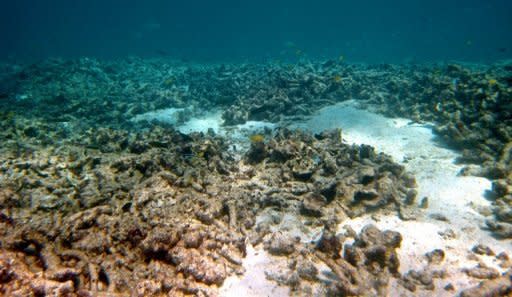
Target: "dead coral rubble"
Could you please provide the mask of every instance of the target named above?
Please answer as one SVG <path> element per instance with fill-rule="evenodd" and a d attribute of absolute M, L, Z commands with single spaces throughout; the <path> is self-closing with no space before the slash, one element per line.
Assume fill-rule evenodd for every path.
<path fill-rule="evenodd" d="M 5 152 L 0 171 L 2 184 L 1 199 L 2 226 L 1 246 L 6 259 L 2 267 L 2 290 L 14 295 L 41 294 L 71 294 L 130 293 L 142 296 L 174 295 L 184 293 L 212 295 L 212 286 L 221 284 L 228 275 L 241 272 L 240 263 L 245 254 L 244 237 L 238 232 L 230 231 L 228 213 L 224 209 L 224 197 L 217 197 L 217 191 L 231 183 L 227 174 L 231 162 L 221 139 L 203 137 L 199 135 L 186 136 L 170 130 L 153 130 L 131 139 L 127 134 L 100 130 L 90 135 L 110 135 L 98 145 L 114 148 L 104 153 L 94 147 L 97 140 L 82 135 L 57 148 L 39 148 L 30 153 L 19 156 L 12 152 Z M 203 211 L 213 218 L 207 223 L 195 219 L 195 214 Z M 131 153 L 133 146 L 142 147 L 135 153 Z M 37 282 L 42 284 L 36 288 L 28 286 Z M 123 142 L 128 144 L 122 148 L 115 144 Z M 27 282 L 20 285 L 21 279 Z"/>
<path fill-rule="evenodd" d="M 141 296 L 174 296 L 182 294 L 213 296 L 217 287 L 230 275 L 243 273 L 242 261 L 245 256 L 246 239 L 264 238 L 271 230 L 261 225 L 255 226 L 255 217 L 265 209 L 302 216 L 316 226 L 328 221 L 337 223 L 334 214 L 355 216 L 368 211 L 379 210 L 396 211 L 404 205 L 409 188 L 403 167 L 394 164 L 388 156 L 377 154 L 369 147 L 347 146 L 328 133 L 316 136 L 285 130 L 279 131 L 264 144 L 266 154 L 256 162 L 249 162 L 250 152 L 240 161 L 228 152 L 228 143 L 221 137 L 198 134 L 185 135 L 171 130 L 158 128 L 136 133 L 102 128 L 85 131 L 50 146 L 41 146 L 34 142 L 29 150 L 22 151 L 14 144 L 3 147 L 0 162 L 0 203 L 1 291 L 10 295 L 44 294 L 67 295 L 131 294 Z M 283 255 L 296 253 L 295 239 L 280 238 L 277 233 L 265 244 L 271 253 Z M 313 278 L 314 269 L 306 264 L 299 275 Z M 323 252 L 331 251 L 326 237 Z"/>
<path fill-rule="evenodd" d="M 269 274 L 268 277 L 291 287 L 296 295 L 307 294 L 311 291 L 311 285 L 315 283 L 321 285 L 323 294 L 327 296 L 387 296 L 389 283 L 391 278 L 400 278 L 399 267 L 399 261 L 396 249 L 400 247 L 402 236 L 397 232 L 388 230 L 381 231 L 372 225 L 366 225 L 359 234 L 355 234 L 354 243 L 342 245 L 346 238 L 342 235 L 335 236 L 328 228 L 324 229 L 322 237 L 316 245 L 305 245 L 290 241 L 296 247 L 290 253 L 290 264 L 287 269 L 279 274 Z M 332 275 L 328 281 L 319 272 L 315 263 L 323 263 L 332 271 Z"/>
<path fill-rule="evenodd" d="M 494 218 L 489 219 L 487 226 L 498 235 L 504 237 L 511 237 L 512 213 L 512 90 L 511 81 L 512 74 L 510 65 L 495 65 L 476 67 L 449 65 L 432 70 L 424 69 L 411 70 L 408 75 L 410 80 L 400 75 L 393 76 L 389 79 L 398 85 L 407 86 L 402 88 L 407 94 L 389 94 L 386 99 L 379 102 L 379 108 L 389 115 L 398 116 L 411 113 L 416 121 L 432 121 L 436 123 L 435 131 L 443 140 L 462 151 L 462 156 L 459 161 L 463 163 L 481 165 L 481 168 L 469 167 L 463 170 L 462 174 L 483 176 L 493 180 Z"/>
<path fill-rule="evenodd" d="M 45 294 L 112 295 L 129 293 L 144 296 L 191 294 L 214 295 L 216 287 L 229 275 L 242 272 L 241 262 L 245 254 L 245 241 L 262 242 L 269 252 L 280 255 L 295 255 L 306 250 L 296 238 L 275 234 L 272 221 L 256 221 L 256 217 L 269 209 L 277 213 L 274 220 L 287 213 L 299 216 L 307 226 L 325 227 L 325 231 L 314 252 L 327 261 L 341 261 L 342 246 L 332 227 L 346 216 L 354 217 L 373 210 L 398 212 L 402 218 L 413 218 L 407 206 L 415 201 L 414 179 L 388 157 L 367 146 L 349 146 L 341 143 L 337 132 L 312 135 L 280 129 L 274 137 L 253 143 L 241 162 L 231 153 L 226 140 L 212 135 L 186 135 L 158 127 L 142 133 L 135 129 L 153 127 L 152 123 L 133 123 L 130 119 L 141 113 L 167 107 L 188 108 L 191 114 L 201 109 L 222 109 L 226 126 L 253 120 L 281 121 L 310 114 L 322 106 L 353 98 L 388 115 L 412 117 L 415 121 L 435 121 L 437 134 L 463 151 L 461 162 L 480 164 L 482 168 L 468 167 L 462 174 L 482 175 L 493 179 L 494 217 L 487 222 L 488 227 L 502 237 L 512 237 L 512 161 L 512 97 L 510 64 L 475 67 L 452 65 L 350 65 L 333 61 L 295 64 L 291 66 L 276 64 L 191 65 L 173 61 L 130 59 L 108 62 L 85 59 L 77 60 L 49 60 L 42 63 L 12 68 L 7 75 L 12 84 L 0 91 L 0 246 L 3 256 L 0 267 L 0 289 L 13 295 Z M 317 280 L 312 260 L 301 254 L 296 263 L 297 271 L 288 282 L 292 287 L 299 280 Z M 345 284 L 333 282 L 332 292 L 358 292 L 364 288 L 385 293 L 384 277 L 372 283 Z M 420 271 L 409 274 L 404 281 L 420 288 L 430 288 L 429 276 Z M 331 263 L 338 280 L 346 280 L 351 266 L 343 270 Z M 493 280 L 484 280 L 485 284 L 506 283 L 503 275 Z M 355 262 L 358 269 L 368 269 Z"/>
<path fill-rule="evenodd" d="M 335 131 L 314 136 L 298 132 L 293 132 L 283 129 L 272 139 L 265 144 L 263 157 L 258 156 L 256 160 L 253 153 L 254 146 L 261 144 L 253 144 L 245 160 L 249 163 L 253 163 L 255 182 L 260 190 L 254 191 L 253 195 L 261 196 L 261 203 L 269 205 L 295 205 L 302 215 L 313 218 L 325 216 L 327 209 L 335 209 L 339 214 L 340 210 L 350 216 L 357 216 L 372 210 L 381 210 L 387 209 L 397 211 L 401 208 L 413 203 L 415 197 L 413 188 L 416 182 L 410 182 L 411 177 L 403 167 L 394 163 L 389 156 L 382 154 L 377 154 L 371 146 L 351 146 L 341 143 L 336 136 L 340 133 Z"/>
<path fill-rule="evenodd" d="M 415 121 L 430 121 L 436 124 L 435 131 L 445 141 L 462 151 L 461 163 L 482 165 L 477 168 L 470 166 L 461 173 L 488 177 L 493 180 L 494 212 L 487 225 L 497 235 L 507 238 L 512 237 L 512 166 L 512 67 L 506 63 L 490 65 L 429 64 L 423 65 L 367 65 L 347 64 L 332 60 L 304 62 L 291 65 L 274 63 L 205 65 L 188 64 L 166 59 L 142 59 L 132 58 L 115 61 L 101 61 L 83 58 L 76 60 L 48 60 L 37 64 L 6 66 L 4 81 L 11 82 L 0 91 L 0 119 L 10 122 L 0 128 L 10 130 L 8 140 L 16 139 L 21 134 L 28 137 L 43 138 L 47 130 L 63 134 L 70 133 L 70 127 L 87 129 L 92 126 L 127 127 L 146 123 L 135 124 L 130 120 L 138 114 L 166 107 L 186 108 L 190 115 L 201 110 L 221 109 L 225 125 L 241 124 L 249 120 L 265 120 L 275 122 L 303 117 L 324 106 L 356 97 L 364 105 L 391 116 L 408 117 Z M 32 125 L 12 132 L 12 120 L 21 117 L 33 122 L 43 121 L 47 127 Z M 52 143 L 52 137 L 45 137 L 43 142 Z M 372 193 L 361 193 L 366 197 Z"/>
<path fill-rule="evenodd" d="M 347 65 L 331 61 L 296 65 L 289 69 L 276 67 L 268 74 L 266 86 L 258 89 L 257 95 L 241 97 L 235 102 L 233 107 L 223 113 L 227 124 L 233 124 L 250 120 L 264 119 L 274 121 L 282 120 L 284 116 L 304 116 L 325 105 L 357 97 L 362 104 L 387 115 L 405 117 L 420 122 L 428 121 L 436 124 L 434 131 L 445 141 L 462 152 L 461 163 L 481 165 L 475 168 L 470 166 L 463 170 L 462 174 L 483 176 L 493 179 L 494 217 L 489 220 L 488 227 L 498 235 L 507 238 L 512 236 L 512 72 L 510 64 L 467 66 L 453 64 L 443 65 L 375 65 L 371 66 Z"/>
<path fill-rule="evenodd" d="M 509 296 L 512 291 L 512 278 L 511 271 L 499 277 L 482 281 L 478 286 L 462 291 L 460 295 L 462 297 L 492 296 Z"/>

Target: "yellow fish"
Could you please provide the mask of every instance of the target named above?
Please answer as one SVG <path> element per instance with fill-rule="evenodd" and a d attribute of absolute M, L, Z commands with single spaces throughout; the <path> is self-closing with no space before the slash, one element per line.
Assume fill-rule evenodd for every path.
<path fill-rule="evenodd" d="M 168 87 L 173 85 L 174 81 L 175 80 L 171 77 L 172 78 L 169 78 L 164 81 L 164 85 Z"/>
<path fill-rule="evenodd" d="M 261 134 L 253 134 L 255 135 L 251 135 L 249 138 L 252 143 L 260 143 L 264 141 L 264 136 Z"/>

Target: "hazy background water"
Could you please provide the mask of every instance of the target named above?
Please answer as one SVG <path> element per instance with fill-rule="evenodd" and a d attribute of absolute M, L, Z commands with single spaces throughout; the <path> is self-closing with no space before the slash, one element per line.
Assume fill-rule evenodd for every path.
<path fill-rule="evenodd" d="M 0 19 L 1 42 L 0 60 L 37 60 L 48 57 L 72 57 L 89 56 L 101 58 L 113 58 L 133 55 L 142 56 L 170 56 L 188 60 L 210 61 L 275 59 L 290 60 L 306 57 L 337 57 L 341 55 L 349 62 L 404 62 L 434 60 L 493 61 L 512 57 L 512 0 L 381 0 L 337 1 L 319 0 L 313 1 L 297 0 L 275 1 L 148 0 L 144 1 L 118 0 L 23 0 L 9 1 L 1 0 Z"/>

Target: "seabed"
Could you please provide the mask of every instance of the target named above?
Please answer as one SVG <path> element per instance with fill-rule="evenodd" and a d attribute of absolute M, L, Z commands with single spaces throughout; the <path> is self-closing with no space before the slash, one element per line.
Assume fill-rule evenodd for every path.
<path fill-rule="evenodd" d="M 0 104 L 0 295 L 11 296 L 451 296 L 505 296 L 512 291 L 511 268 L 512 204 L 512 64 L 505 62 L 491 65 L 445 64 L 405 65 L 364 65 L 327 61 L 306 62 L 290 65 L 272 63 L 211 65 L 189 64 L 163 59 L 131 59 L 115 61 L 79 60 L 50 60 L 32 65 L 2 65 Z"/>

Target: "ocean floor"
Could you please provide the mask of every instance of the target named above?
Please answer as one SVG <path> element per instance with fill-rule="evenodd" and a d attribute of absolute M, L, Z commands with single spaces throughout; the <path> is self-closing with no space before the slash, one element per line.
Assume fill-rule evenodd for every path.
<path fill-rule="evenodd" d="M 277 127 L 277 124 L 260 121 L 247 121 L 246 123 L 234 126 L 222 126 L 222 111 L 210 111 L 206 112 L 201 116 L 190 118 L 182 123 L 178 123 L 179 112 L 185 111 L 184 109 L 168 108 L 142 114 L 135 116 L 131 121 L 138 122 L 142 121 L 162 123 L 175 126 L 178 131 L 185 134 L 196 132 L 207 133 L 211 131 L 224 137 L 229 141 L 236 145 L 239 151 L 245 151 L 249 149 L 250 143 L 246 140 L 252 135 L 258 133 L 263 133 L 265 129 L 273 129 Z"/>
<path fill-rule="evenodd" d="M 402 273 L 412 269 L 421 269 L 425 263 L 424 254 L 435 249 L 443 249 L 446 253 L 448 277 L 442 280 L 445 283 L 451 282 L 456 288 L 467 287 L 471 284 L 462 269 L 473 267 L 477 262 L 467 259 L 471 248 L 478 244 L 484 244 L 492 248 L 496 254 L 510 249 L 510 242 L 497 240 L 487 231 L 483 230 L 484 218 L 478 211 L 490 207 L 490 203 L 484 196 L 491 188 L 491 182 L 484 178 L 457 175 L 463 167 L 454 163 L 458 153 L 445 148 L 436 139 L 429 126 L 415 124 L 408 120 L 399 118 L 391 119 L 370 112 L 357 109 L 354 100 L 334 106 L 325 108 L 305 123 L 298 124 L 297 127 L 307 127 L 313 131 L 318 131 L 331 127 L 343 127 L 344 137 L 348 143 L 365 144 L 372 145 L 379 151 L 390 155 L 415 175 L 418 186 L 418 198 L 428 197 L 428 206 L 425 210 L 426 216 L 418 219 L 405 221 L 395 216 L 365 216 L 341 223 L 344 225 L 350 225 L 358 232 L 365 224 L 372 223 L 381 229 L 392 229 L 401 233 L 404 238 L 399 253 Z M 447 230 L 452 230 L 456 238 L 446 237 Z M 496 263 L 485 263 L 499 269 Z M 442 289 L 443 286 L 435 286 Z"/>
<path fill-rule="evenodd" d="M 33 65 L 3 65 L 0 82 L 0 295 L 38 295 L 87 296 L 123 294 L 142 296 L 376 296 L 505 296 L 512 291 L 512 99 L 512 64 L 466 65 L 440 63 L 421 65 L 381 65 L 349 64 L 334 60 L 303 62 L 290 65 L 280 63 L 195 65 L 167 59 L 129 59 L 118 61 L 101 61 L 85 58 L 70 61 L 54 59 Z"/>
<path fill-rule="evenodd" d="M 508 241 L 497 240 L 484 228 L 484 216 L 479 212 L 489 211 L 490 203 L 484 196 L 491 187 L 491 182 L 485 178 L 462 176 L 458 174 L 463 167 L 454 163 L 458 153 L 443 146 L 442 142 L 437 140 L 429 125 L 418 124 L 404 118 L 390 118 L 359 108 L 357 101 L 352 100 L 323 108 L 307 119 L 291 123 L 289 127 L 309 130 L 315 133 L 334 128 L 342 128 L 344 142 L 358 144 L 367 144 L 375 147 L 378 151 L 390 155 L 415 175 L 418 186 L 418 206 L 425 197 L 428 202 L 423 212 L 418 217 L 400 218 L 394 215 L 370 214 L 341 222 L 339 232 L 350 225 L 357 233 L 367 224 L 375 224 L 380 230 L 391 229 L 400 232 L 404 238 L 399 252 L 401 274 L 411 270 L 422 270 L 426 264 L 425 254 L 438 248 L 444 251 L 446 260 L 442 266 L 448 274 L 442 279 L 436 279 L 436 292 L 422 291 L 425 296 L 453 295 L 453 291 L 444 291 L 444 286 L 451 283 L 456 288 L 465 288 L 479 284 L 465 274 L 465 270 L 473 267 L 480 262 L 502 271 L 492 257 L 483 256 L 476 259 L 470 250 L 474 245 L 483 244 L 489 247 L 497 254 L 510 248 Z M 288 296 L 290 292 L 288 286 L 280 286 L 266 276 L 278 273 L 287 265 L 287 259 L 270 255 L 260 246 L 249 246 L 247 257 L 242 261 L 246 272 L 241 276 L 230 276 L 224 283 L 220 290 L 222 296 Z M 257 133 L 264 127 L 274 127 L 267 123 L 254 122 L 226 130 L 219 125 L 220 117 L 216 114 L 211 114 L 204 118 L 192 119 L 178 128 L 184 132 L 205 131 L 207 127 L 213 127 L 215 131 L 224 135 L 233 135 L 234 141 L 252 133 Z M 301 237 L 302 241 L 315 240 L 315 230 L 310 230 L 309 234 L 298 234 L 300 221 L 287 218 L 276 228 L 284 232 L 290 232 Z M 399 286 L 392 286 L 390 293 L 393 296 L 412 293 Z"/>

